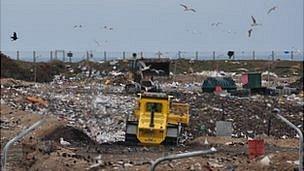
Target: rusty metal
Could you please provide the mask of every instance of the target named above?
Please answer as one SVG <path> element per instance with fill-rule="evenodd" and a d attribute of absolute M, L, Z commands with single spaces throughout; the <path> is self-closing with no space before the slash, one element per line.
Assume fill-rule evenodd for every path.
<path fill-rule="evenodd" d="M 1 162 L 2 168 L 1 170 L 4 171 L 6 170 L 6 166 L 7 152 L 9 148 L 12 144 L 26 135 L 30 132 L 34 130 L 37 127 L 44 123 L 45 121 L 46 120 L 42 119 L 36 122 L 28 128 L 24 130 L 15 137 L 8 142 L 4 147 L 3 149 L 2 156 L 3 157 Z"/>
<path fill-rule="evenodd" d="M 155 171 L 156 166 L 162 162 L 164 161 L 171 160 L 169 161 L 173 160 L 178 159 L 191 157 L 198 156 L 205 154 L 209 154 L 213 153 L 217 151 L 215 148 L 212 148 L 208 150 L 203 150 L 199 151 L 189 152 L 185 153 L 177 154 L 166 156 L 159 158 L 152 162 L 152 164 L 150 168 L 150 171 Z"/>

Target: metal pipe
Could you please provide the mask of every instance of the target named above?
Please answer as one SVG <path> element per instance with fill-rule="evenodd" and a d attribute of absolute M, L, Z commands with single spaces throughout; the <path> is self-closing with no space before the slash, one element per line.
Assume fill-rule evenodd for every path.
<path fill-rule="evenodd" d="M 43 119 L 40 120 L 36 122 L 28 128 L 25 130 L 24 130 L 15 137 L 12 139 L 4 146 L 2 154 L 3 157 L 1 162 L 2 166 L 2 171 L 5 171 L 6 169 L 5 165 L 6 167 L 7 152 L 10 146 L 16 141 L 20 139 L 40 125 L 46 121 Z"/>
<path fill-rule="evenodd" d="M 299 171 L 302 171 L 303 169 L 303 157 L 304 159 L 303 150 L 304 146 L 303 145 L 303 134 L 301 130 L 296 126 L 289 121 L 285 118 L 279 114 L 277 112 L 275 116 L 275 117 L 282 120 L 282 121 L 286 123 L 292 128 L 296 130 L 299 135 L 300 139 L 299 137 Z M 279 110 L 278 111 L 279 113 Z"/>
<path fill-rule="evenodd" d="M 154 161 L 153 161 L 151 166 L 150 171 L 154 171 L 157 165 L 164 161 L 168 160 L 172 160 L 184 158 L 198 156 L 203 154 L 207 154 L 216 152 L 217 150 L 214 148 L 210 148 L 212 149 L 206 150 L 196 151 L 192 152 L 177 154 L 166 156 L 159 158 Z"/>

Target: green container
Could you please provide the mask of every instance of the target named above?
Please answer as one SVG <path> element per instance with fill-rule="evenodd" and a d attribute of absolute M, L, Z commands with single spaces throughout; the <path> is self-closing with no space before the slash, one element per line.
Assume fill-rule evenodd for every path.
<path fill-rule="evenodd" d="M 220 86 L 223 90 L 231 91 L 229 90 L 236 90 L 236 85 L 234 81 L 231 77 L 209 77 L 203 82 L 202 87 L 202 91 L 205 92 L 212 92 L 214 91 L 216 86 Z"/>
<path fill-rule="evenodd" d="M 261 74 L 262 73 L 248 73 L 248 88 L 252 89 L 253 88 L 261 88 L 262 83 Z"/>

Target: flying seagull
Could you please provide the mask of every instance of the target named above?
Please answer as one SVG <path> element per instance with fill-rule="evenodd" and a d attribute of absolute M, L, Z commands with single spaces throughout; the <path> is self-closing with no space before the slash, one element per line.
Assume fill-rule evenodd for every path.
<path fill-rule="evenodd" d="M 190 8 L 184 4 L 180 4 L 180 6 L 184 7 L 184 11 L 189 11 L 196 12 L 196 10 L 192 8 Z"/>
<path fill-rule="evenodd" d="M 269 14 L 273 11 L 277 9 L 277 8 L 278 7 L 274 6 L 268 10 L 267 14 Z"/>
<path fill-rule="evenodd" d="M 215 22 L 217 23 L 212 23 L 211 26 L 216 26 L 216 27 L 220 25 L 220 24 L 224 24 L 221 22 Z"/>
<path fill-rule="evenodd" d="M 82 28 L 82 25 L 74 25 L 74 28 L 78 28 L 76 27 Z"/>
<path fill-rule="evenodd" d="M 253 30 L 252 28 L 248 30 L 248 37 L 251 37 L 251 34 Z"/>
<path fill-rule="evenodd" d="M 101 46 L 100 42 L 96 40 L 93 41 L 95 42 L 97 46 Z"/>
<path fill-rule="evenodd" d="M 151 65 L 147 66 L 146 65 L 143 61 L 139 61 L 140 67 L 141 67 L 141 71 L 149 70 Z"/>
<path fill-rule="evenodd" d="M 11 37 L 12 41 L 16 41 L 18 39 L 17 34 L 15 31 Z"/>
<path fill-rule="evenodd" d="M 162 73 L 166 72 L 160 69 L 158 70 L 153 68 L 153 69 L 150 70 L 153 72 L 154 72 L 159 75 L 161 73 Z"/>
<path fill-rule="evenodd" d="M 261 25 L 260 23 L 259 25 L 256 21 L 256 20 L 252 15 L 251 18 L 253 22 L 251 25 L 252 27 L 255 26 Z"/>

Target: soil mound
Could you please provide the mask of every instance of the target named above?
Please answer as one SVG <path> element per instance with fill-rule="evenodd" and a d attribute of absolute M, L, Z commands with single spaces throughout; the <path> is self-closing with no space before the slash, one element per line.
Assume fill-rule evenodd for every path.
<path fill-rule="evenodd" d="M 69 126 L 61 126 L 57 128 L 49 134 L 44 137 L 43 140 L 52 140 L 58 142 L 59 142 L 61 137 L 66 141 L 70 142 L 72 146 L 83 146 L 92 145 L 96 143 L 94 141 L 90 139 L 90 137 L 80 130 L 76 128 Z"/>

